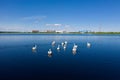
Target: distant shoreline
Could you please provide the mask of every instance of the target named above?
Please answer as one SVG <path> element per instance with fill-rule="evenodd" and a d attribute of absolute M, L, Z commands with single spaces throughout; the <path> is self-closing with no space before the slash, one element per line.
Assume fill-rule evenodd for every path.
<path fill-rule="evenodd" d="M 79 32 L 68 32 L 64 33 L 52 32 L 39 32 L 35 33 L 31 32 L 0 32 L 0 34 L 59 34 L 57 35 L 62 34 L 97 34 L 95 35 L 99 34 L 97 35 L 102 34 L 120 34 L 120 32 L 87 32 L 83 33 Z"/>

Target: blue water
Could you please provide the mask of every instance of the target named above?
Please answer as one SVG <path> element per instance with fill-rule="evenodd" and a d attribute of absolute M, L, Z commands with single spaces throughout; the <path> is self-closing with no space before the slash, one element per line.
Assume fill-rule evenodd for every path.
<path fill-rule="evenodd" d="M 27 35 L 1 34 L 0 37 L 0 80 L 4 80 L 5 79 L 10 80 L 27 79 L 25 80 L 31 79 L 35 80 L 46 79 L 55 80 L 59 79 L 64 80 L 120 80 L 120 35 L 69 35 Z M 58 50 L 56 49 L 59 43 L 60 44 L 65 41 L 69 42 L 68 43 L 65 51 L 61 45 L 60 47 L 60 51 L 56 51 Z M 76 53 L 72 53 L 72 48 L 74 43 L 78 45 L 77 51 Z M 48 56 L 48 49 L 50 49 L 51 47 L 53 54 L 50 56 Z M 36 44 L 37 45 L 37 49 L 36 51 L 32 51 L 32 47 Z M 87 48 L 86 44 L 87 42 L 91 42 L 91 46 Z M 52 46 L 51 43 L 52 41 L 56 41 L 56 42 L 55 46 Z"/>

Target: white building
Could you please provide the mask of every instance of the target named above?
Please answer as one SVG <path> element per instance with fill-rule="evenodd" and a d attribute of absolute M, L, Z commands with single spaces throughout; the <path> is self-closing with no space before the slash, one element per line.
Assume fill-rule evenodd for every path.
<path fill-rule="evenodd" d="M 63 33 L 63 31 L 55 31 L 58 33 Z"/>

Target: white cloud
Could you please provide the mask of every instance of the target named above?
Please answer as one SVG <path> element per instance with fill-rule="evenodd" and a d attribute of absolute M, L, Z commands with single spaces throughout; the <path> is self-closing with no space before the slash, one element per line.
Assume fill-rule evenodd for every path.
<path fill-rule="evenodd" d="M 47 16 L 30 16 L 28 17 L 23 17 L 22 20 L 31 21 L 35 22 L 33 23 L 38 23 L 45 19 Z"/>
<path fill-rule="evenodd" d="M 46 24 L 46 26 L 48 26 L 59 27 L 63 25 L 61 24 Z"/>
<path fill-rule="evenodd" d="M 37 20 L 35 19 L 40 20 L 46 18 L 46 16 L 30 16 L 28 17 L 24 17 L 21 19 L 28 20 Z"/>
<path fill-rule="evenodd" d="M 70 25 L 64 25 L 65 28 L 70 28 Z"/>
<path fill-rule="evenodd" d="M 10 27 L 6 26 L 5 27 L 1 27 L 1 31 L 24 31 L 24 28 L 22 27 L 16 27 L 18 26 L 14 27 L 16 26 L 12 27 L 14 26 Z"/>
<path fill-rule="evenodd" d="M 51 24 L 45 24 L 45 26 L 51 26 Z"/>
<path fill-rule="evenodd" d="M 62 26 L 62 24 L 54 24 L 54 26 Z"/>

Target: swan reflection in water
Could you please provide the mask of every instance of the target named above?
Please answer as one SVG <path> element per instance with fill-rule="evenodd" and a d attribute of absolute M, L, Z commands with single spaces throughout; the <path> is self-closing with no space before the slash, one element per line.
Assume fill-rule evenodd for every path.
<path fill-rule="evenodd" d="M 52 56 L 52 54 L 48 54 L 48 57 L 51 58 Z"/>
<path fill-rule="evenodd" d="M 76 55 L 76 51 L 73 51 L 72 54 L 75 55 Z"/>
<path fill-rule="evenodd" d="M 32 50 L 33 53 L 37 53 L 37 51 L 36 50 Z"/>
<path fill-rule="evenodd" d="M 60 50 L 57 50 L 58 53 L 60 53 Z"/>

